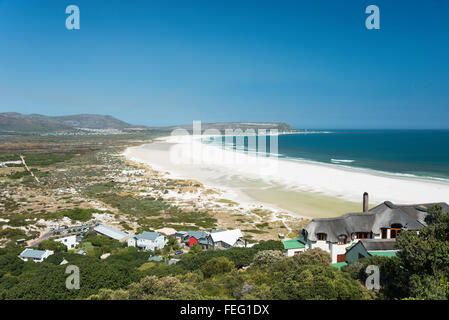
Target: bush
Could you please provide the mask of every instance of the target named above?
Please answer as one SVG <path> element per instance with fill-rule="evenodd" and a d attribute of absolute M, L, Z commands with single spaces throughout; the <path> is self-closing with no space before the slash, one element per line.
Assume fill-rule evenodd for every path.
<path fill-rule="evenodd" d="M 275 240 L 270 240 L 266 241 L 262 240 L 257 244 L 253 246 L 254 249 L 258 251 L 267 250 L 277 250 L 283 252 L 284 250 L 283 242 Z"/>
<path fill-rule="evenodd" d="M 274 264 L 276 264 L 285 259 L 285 257 L 283 253 L 279 251 L 275 250 L 264 250 L 266 251 L 261 251 L 256 254 L 253 261 L 252 266 L 263 268 L 268 268 L 272 266 Z"/>
<path fill-rule="evenodd" d="M 319 265 L 326 266 L 330 265 L 332 260 L 330 254 L 327 252 L 319 248 L 313 248 L 315 249 L 310 249 L 300 254 L 294 256 L 293 258 L 296 264 L 301 265 Z"/>
<path fill-rule="evenodd" d="M 235 267 L 234 263 L 225 257 L 219 257 L 217 258 L 213 258 L 207 261 L 201 268 L 201 270 L 206 278 L 212 277 L 212 276 L 229 272 L 235 268 Z"/>

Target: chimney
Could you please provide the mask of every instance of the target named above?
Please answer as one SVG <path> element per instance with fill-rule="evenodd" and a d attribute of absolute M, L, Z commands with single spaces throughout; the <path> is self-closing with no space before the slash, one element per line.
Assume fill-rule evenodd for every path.
<path fill-rule="evenodd" d="M 367 212 L 368 210 L 368 204 L 369 206 L 368 197 L 368 193 L 366 192 L 364 192 L 363 197 L 363 212 Z"/>

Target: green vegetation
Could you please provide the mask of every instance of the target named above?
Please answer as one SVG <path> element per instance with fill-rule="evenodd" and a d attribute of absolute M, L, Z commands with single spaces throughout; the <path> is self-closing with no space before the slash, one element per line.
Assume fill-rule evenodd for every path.
<path fill-rule="evenodd" d="M 56 153 L 39 153 L 35 154 L 25 154 L 24 157 L 25 161 L 28 166 L 48 166 L 56 163 L 63 162 L 69 160 L 74 157 L 74 155 L 65 153 L 64 154 Z M 19 154 L 14 154 L 10 155 L 0 155 L 0 161 L 20 161 L 21 159 Z"/>
<path fill-rule="evenodd" d="M 282 255 L 282 243 L 278 241 L 265 241 L 251 248 L 235 248 L 217 251 L 208 250 L 199 252 L 194 255 L 185 255 L 176 265 L 167 265 L 162 262 L 147 262 L 151 253 L 139 251 L 133 247 L 123 248 L 120 243 L 102 236 L 89 236 L 87 241 L 81 246 L 88 251 L 87 244 L 91 242 L 91 250 L 113 251 L 107 259 L 101 260 L 96 256 L 88 255 L 84 256 L 69 252 L 59 251 L 41 263 L 24 262 L 17 258 L 21 249 L 0 249 L 0 298 L 6 299 L 199 299 L 368 299 L 373 297 L 357 280 L 352 278 L 350 273 L 344 273 L 324 263 L 330 258 L 327 253 L 315 250 L 303 258 L 294 257 L 288 258 Z M 82 281 L 80 290 L 66 290 L 65 285 L 65 266 L 58 265 L 64 259 L 80 268 Z M 247 267 L 246 271 L 238 271 L 239 267 Z"/>
<path fill-rule="evenodd" d="M 106 194 L 96 194 L 97 198 L 126 214 L 128 214 L 139 217 L 160 215 L 163 210 L 167 210 L 170 206 L 160 199 L 148 198 L 142 199 L 136 198 L 132 196 L 123 196 L 113 193 L 108 193 Z"/>
<path fill-rule="evenodd" d="M 52 240 L 45 240 L 41 242 L 40 242 L 38 246 L 38 249 L 41 250 L 51 250 L 57 252 L 65 252 L 67 251 L 67 247 L 63 243 L 54 241 Z"/>
<path fill-rule="evenodd" d="M 67 210 L 59 212 L 59 215 L 70 218 L 73 221 L 85 222 L 91 219 L 92 219 L 92 213 L 97 212 L 93 209 L 86 209 L 74 208 L 76 209 Z"/>

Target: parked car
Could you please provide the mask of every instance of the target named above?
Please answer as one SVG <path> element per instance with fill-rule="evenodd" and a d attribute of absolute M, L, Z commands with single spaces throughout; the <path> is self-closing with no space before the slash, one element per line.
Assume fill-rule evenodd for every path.
<path fill-rule="evenodd" d="M 177 251 L 174 253 L 176 255 L 180 255 L 184 253 L 182 252 L 184 251 L 181 250 Z"/>

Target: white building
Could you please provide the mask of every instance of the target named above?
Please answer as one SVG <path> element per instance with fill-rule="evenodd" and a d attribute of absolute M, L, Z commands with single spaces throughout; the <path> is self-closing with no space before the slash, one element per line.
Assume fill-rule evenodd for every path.
<path fill-rule="evenodd" d="M 77 240 L 77 236 L 75 235 L 65 237 L 56 239 L 53 241 L 64 243 L 62 244 L 66 245 L 67 249 L 72 249 L 76 247 L 79 243 Z"/>
<path fill-rule="evenodd" d="M 127 233 L 119 230 L 112 227 L 100 224 L 98 224 L 94 229 L 94 231 L 98 233 L 98 234 L 105 235 L 116 240 L 123 241 L 128 237 L 131 236 Z"/>
<path fill-rule="evenodd" d="M 165 236 L 157 232 L 150 232 L 144 231 L 143 233 L 136 235 L 132 237 L 127 240 L 128 246 L 132 246 L 140 248 L 144 250 L 149 250 L 153 251 L 157 249 L 162 249 L 168 241 Z"/>
<path fill-rule="evenodd" d="M 22 252 L 19 257 L 24 261 L 28 261 L 41 262 L 50 256 L 54 254 L 54 251 L 48 250 L 37 250 L 28 248 L 23 251 Z"/>
<path fill-rule="evenodd" d="M 285 254 L 290 257 L 294 255 L 305 251 L 305 244 L 298 238 L 294 239 L 288 240 L 283 241 L 284 249 Z"/>

